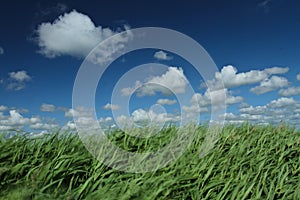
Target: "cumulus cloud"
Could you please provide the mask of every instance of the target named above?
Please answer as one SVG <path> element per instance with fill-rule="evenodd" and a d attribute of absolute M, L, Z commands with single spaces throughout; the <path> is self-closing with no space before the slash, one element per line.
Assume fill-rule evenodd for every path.
<path fill-rule="evenodd" d="M 177 101 L 176 100 L 164 99 L 158 99 L 157 102 L 157 104 L 166 105 L 171 105 L 177 103 Z"/>
<path fill-rule="evenodd" d="M 120 109 L 120 106 L 118 105 L 116 105 L 108 103 L 102 107 L 104 108 L 102 109 L 109 110 L 116 110 Z"/>
<path fill-rule="evenodd" d="M 283 121 L 290 123 L 299 127 L 298 122 L 300 119 L 300 102 L 296 101 L 295 99 L 291 98 L 281 97 L 283 98 L 276 99 L 271 101 L 265 105 L 258 106 L 254 106 L 247 104 L 243 104 L 243 106 L 239 107 L 239 113 L 235 114 L 231 113 L 227 113 L 225 117 L 228 123 L 237 123 L 246 121 L 253 122 L 259 124 L 265 125 L 270 123 L 277 124 Z"/>
<path fill-rule="evenodd" d="M 9 115 L 2 115 L 4 114 L 0 113 L 0 129 L 1 131 L 8 130 L 23 130 L 21 129 L 25 126 L 34 124 L 42 122 L 40 121 L 42 120 L 38 117 L 33 117 L 29 118 L 23 117 L 20 113 L 15 110 L 10 110 L 9 113 Z"/>
<path fill-rule="evenodd" d="M 284 108 L 294 106 L 296 106 L 297 102 L 292 98 L 280 97 L 282 98 L 280 98 L 276 100 L 272 100 L 268 105 L 269 107 L 274 108 Z"/>
<path fill-rule="evenodd" d="M 53 112 L 57 109 L 56 108 L 54 105 L 50 104 L 43 103 L 40 108 L 41 111 L 46 112 Z"/>
<path fill-rule="evenodd" d="M 4 50 L 0 45 L 0 55 L 4 54 Z"/>
<path fill-rule="evenodd" d="M 40 48 L 39 52 L 45 56 L 51 58 L 64 55 L 68 55 L 80 58 L 84 58 L 97 44 L 109 37 L 115 35 L 119 31 L 114 31 L 109 28 L 104 28 L 101 26 L 96 26 L 89 16 L 85 15 L 74 10 L 72 12 L 64 14 L 60 16 L 52 23 L 49 22 L 40 24 L 37 29 L 36 32 L 37 37 L 36 38 L 38 45 Z M 124 47 L 123 43 L 128 41 L 130 33 L 128 36 L 126 34 L 114 39 L 112 43 L 105 45 L 106 47 L 103 49 L 99 49 L 99 50 L 92 59 L 96 62 L 105 62 L 110 59 L 110 54 L 115 52 Z M 128 30 L 127 25 L 123 29 Z"/>
<path fill-rule="evenodd" d="M 224 66 L 221 70 L 221 72 L 216 72 L 215 77 L 215 79 L 207 81 L 209 88 L 215 89 L 222 88 L 222 82 L 226 88 L 231 88 L 240 86 L 244 85 L 248 85 L 258 83 L 265 80 L 266 79 L 270 76 L 274 74 L 280 74 L 285 73 L 290 69 L 288 68 L 283 68 L 277 67 L 267 68 L 263 70 L 251 70 L 247 72 L 238 73 L 238 69 L 231 65 L 227 65 L 229 66 Z"/>
<path fill-rule="evenodd" d="M 156 58 L 158 60 L 171 60 L 172 58 L 172 56 L 170 56 L 165 52 L 161 50 L 154 53 L 154 58 Z"/>
<path fill-rule="evenodd" d="M 0 112 L 6 111 L 8 108 L 6 106 L 0 105 Z"/>
<path fill-rule="evenodd" d="M 26 83 L 31 80 L 31 78 L 27 73 L 26 71 L 22 70 L 21 71 L 11 72 L 8 75 L 9 77 L 7 81 L 7 85 L 6 88 L 10 90 L 14 90 L 16 91 L 24 89 L 26 87 Z"/>
<path fill-rule="evenodd" d="M 13 80 L 21 82 L 26 81 L 32 80 L 31 79 L 31 78 L 27 73 L 27 72 L 23 70 L 21 71 L 13 72 L 9 73 L 9 77 Z"/>
<path fill-rule="evenodd" d="M 300 81 L 300 74 L 299 74 L 296 76 L 298 81 L 299 79 Z"/>
<path fill-rule="evenodd" d="M 179 116 L 174 116 L 174 115 L 163 112 L 156 112 L 153 110 L 149 110 L 149 111 L 142 109 L 138 109 L 133 111 L 130 117 L 122 115 L 117 117 L 116 120 L 119 126 L 123 127 L 128 126 L 132 126 L 134 122 L 136 124 L 155 126 L 169 122 L 173 122 L 181 120 Z"/>
<path fill-rule="evenodd" d="M 289 83 L 287 79 L 282 77 L 274 76 L 270 77 L 272 78 L 266 79 L 260 83 L 260 85 L 250 89 L 250 91 L 254 93 L 260 95 L 258 94 L 263 94 L 268 92 L 273 91 L 280 88 L 288 86 Z"/>
<path fill-rule="evenodd" d="M 141 97 L 146 96 L 151 96 L 155 95 L 158 91 L 164 95 L 171 95 L 172 93 L 179 94 L 185 93 L 186 87 L 188 83 L 188 81 L 186 77 L 183 72 L 183 68 L 172 67 L 168 67 L 168 71 L 160 76 L 156 76 L 151 78 L 143 84 L 139 81 L 136 82 L 134 87 L 122 88 L 121 92 L 123 96 L 128 96 L 132 94 L 134 92 L 136 92 L 137 96 Z"/>
<path fill-rule="evenodd" d="M 300 87 L 290 87 L 286 89 L 281 89 L 278 94 L 281 96 L 292 96 L 300 94 Z"/>

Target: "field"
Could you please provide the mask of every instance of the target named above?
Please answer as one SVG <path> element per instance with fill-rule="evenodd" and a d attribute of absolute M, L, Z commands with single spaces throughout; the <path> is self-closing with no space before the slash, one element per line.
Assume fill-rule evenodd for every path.
<path fill-rule="evenodd" d="M 277 126 L 256 126 L 246 123 L 240 126 L 234 125 L 226 125 L 223 130 L 213 150 L 203 158 L 199 158 L 198 152 L 203 140 L 207 127 L 202 125 L 197 128 L 197 136 L 187 151 L 177 160 L 166 167 L 153 172 L 137 173 L 129 173 L 121 172 L 105 166 L 90 155 L 77 135 L 59 132 L 36 138 L 29 138 L 23 135 L 18 135 L 8 139 L 4 139 L 4 132 L 0 139 L 0 199 L 121 199 L 193 199 L 197 200 L 202 199 L 300 199 L 300 131 L 285 125 Z M 118 130 L 112 132 L 110 138 L 115 144 L 127 150 L 134 151 L 141 151 L 155 149 L 164 145 L 171 140 L 177 130 L 176 127 L 169 127 L 162 130 L 160 135 L 149 140 L 136 140 Z"/>

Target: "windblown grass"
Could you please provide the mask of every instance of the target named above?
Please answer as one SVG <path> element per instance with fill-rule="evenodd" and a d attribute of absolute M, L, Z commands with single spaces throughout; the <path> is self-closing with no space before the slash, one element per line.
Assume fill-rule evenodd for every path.
<path fill-rule="evenodd" d="M 77 134 L 61 133 L 55 133 L 37 138 L 30 138 L 20 135 L 7 139 L 3 139 L 4 133 L 0 139 L 0 199 L 125 199 L 231 199 L 300 199 L 300 132 L 286 126 L 282 127 L 268 126 L 256 126 L 248 124 L 240 126 L 227 125 L 224 129 L 212 152 L 203 158 L 199 157 L 199 149 L 203 141 L 207 127 L 201 125 L 197 129 L 197 136 L 188 150 L 177 160 L 166 167 L 153 172 L 141 173 L 125 173 L 107 167 L 92 157 L 81 142 Z M 115 144 L 129 151 L 137 151 L 154 150 L 170 141 L 177 130 L 175 127 L 169 127 L 162 130 L 159 136 L 143 140 L 130 137 L 117 129 L 111 133 L 110 138 Z"/>

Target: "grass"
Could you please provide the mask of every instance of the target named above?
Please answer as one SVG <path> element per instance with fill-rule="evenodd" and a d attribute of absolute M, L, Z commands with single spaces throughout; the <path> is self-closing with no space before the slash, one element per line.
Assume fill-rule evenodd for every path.
<path fill-rule="evenodd" d="M 197 200 L 202 199 L 300 199 L 300 132 L 286 126 L 277 127 L 273 126 L 256 126 L 246 123 L 240 126 L 229 125 L 225 126 L 213 150 L 203 158 L 199 158 L 199 150 L 204 138 L 207 127 L 201 125 L 197 129 L 197 136 L 187 151 L 178 159 L 166 167 L 153 172 L 137 173 L 128 173 L 115 170 L 104 165 L 92 157 L 86 149 L 77 135 L 59 132 L 37 138 L 29 138 L 23 135 L 17 135 L 8 139 L 4 139 L 4 132 L 0 139 L 0 199 L 121 199 L 193 199 Z M 118 130 L 113 131 L 109 137 L 113 143 L 129 151 L 144 151 L 156 149 L 168 143 L 177 131 L 176 127 L 169 127 L 162 130 L 159 136 L 143 140 L 134 138 Z"/>

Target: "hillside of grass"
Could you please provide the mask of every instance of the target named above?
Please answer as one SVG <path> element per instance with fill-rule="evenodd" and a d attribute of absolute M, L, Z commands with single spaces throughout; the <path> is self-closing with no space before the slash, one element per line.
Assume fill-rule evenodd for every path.
<path fill-rule="evenodd" d="M 198 152 L 208 127 L 202 126 L 197 127 L 197 136 L 187 151 L 178 159 L 166 167 L 153 172 L 137 173 L 131 173 L 121 172 L 108 167 L 93 158 L 85 148 L 78 136 L 74 134 L 59 132 L 35 138 L 31 138 L 21 134 L 5 139 L 3 133 L 0 139 L 0 199 L 107 199 L 111 200 L 142 199 L 224 199 L 300 199 L 300 132 L 286 126 L 256 126 L 248 124 L 244 124 L 240 126 L 229 125 L 225 126 L 213 150 L 205 158 L 200 158 Z M 171 127 L 161 130 L 161 134 L 157 137 L 142 140 L 133 138 L 118 130 L 114 130 L 109 137 L 111 141 L 124 149 L 131 151 L 141 151 L 157 149 L 169 142 L 177 131 L 176 127 Z"/>

